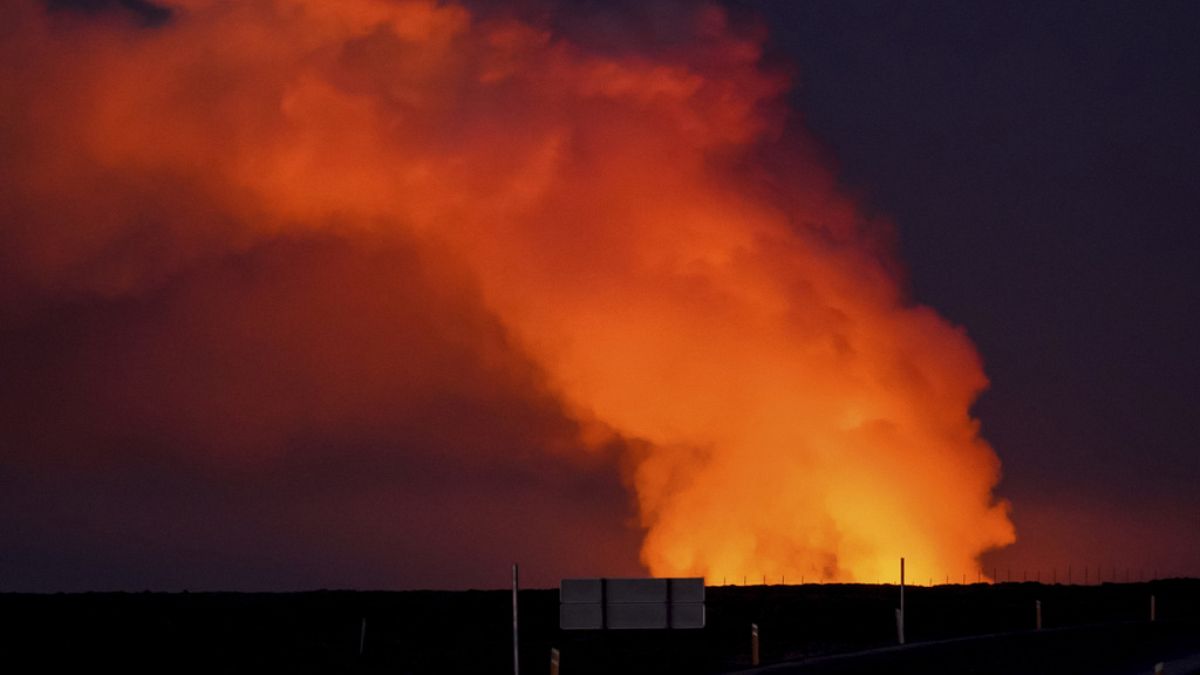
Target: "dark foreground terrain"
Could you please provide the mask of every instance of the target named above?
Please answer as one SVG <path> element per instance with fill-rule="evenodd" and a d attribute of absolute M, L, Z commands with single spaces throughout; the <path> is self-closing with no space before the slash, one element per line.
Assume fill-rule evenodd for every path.
<path fill-rule="evenodd" d="M 564 632 L 557 628 L 558 590 L 527 590 L 520 593 L 522 673 L 547 674 L 551 646 L 561 650 L 563 675 L 591 673 L 718 673 L 750 668 L 750 623 L 759 624 L 763 664 L 779 664 L 771 672 L 820 673 L 1151 673 L 1154 662 L 1176 663 L 1200 652 L 1200 580 L 1165 580 L 1146 583 L 1076 586 L 1017 583 L 909 588 L 906 596 L 908 647 L 895 650 L 894 608 L 899 604 L 897 586 L 835 585 L 708 587 L 706 629 L 693 631 Z M 7 664 L 26 663 L 40 672 L 113 668 L 118 672 L 387 673 L 511 673 L 511 608 L 509 591 L 425 592 L 317 592 L 284 594 L 184 593 L 0 595 L 0 650 Z M 1044 631 L 1034 631 L 1036 600 L 1042 601 Z M 1149 623 L 1150 595 L 1157 597 L 1157 622 Z M 367 626 L 362 656 L 359 651 L 363 618 Z"/>

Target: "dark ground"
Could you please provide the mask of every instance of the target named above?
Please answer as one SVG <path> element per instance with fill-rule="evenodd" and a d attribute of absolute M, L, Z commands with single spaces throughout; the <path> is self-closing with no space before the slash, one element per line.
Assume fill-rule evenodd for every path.
<path fill-rule="evenodd" d="M 1004 636 L 885 651 L 852 659 L 819 657 L 894 645 L 896 586 L 846 585 L 715 587 L 707 588 L 708 627 L 697 631 L 562 632 L 557 629 L 557 589 L 521 591 L 522 673 L 547 674 L 551 646 L 562 651 L 562 675 L 590 673 L 717 673 L 749 667 L 749 624 L 759 624 L 763 663 L 808 658 L 802 673 L 901 672 L 1033 673 L 1125 673 L 1200 651 L 1200 580 L 1165 580 L 1146 583 L 1073 586 L 1026 583 L 908 588 L 906 599 L 909 643 L 1000 633 Z M 122 672 L 389 673 L 511 673 L 511 612 L 509 591 L 315 592 L 285 594 L 182 593 L 0 594 L 0 650 L 6 663 L 30 662 L 43 671 L 106 667 Z M 1033 632 L 1035 599 L 1042 601 L 1044 632 Z M 1157 596 L 1158 623 L 1148 623 L 1150 594 Z M 358 656 L 361 621 L 368 620 L 364 656 Z"/>
<path fill-rule="evenodd" d="M 892 647 L 849 654 L 776 663 L 756 670 L 743 671 L 742 675 L 846 675 L 858 673 L 896 673 L 930 675 L 1002 675 L 1013 673 L 1024 675 L 1124 675 L 1151 674 L 1156 663 L 1165 662 L 1164 675 L 1194 675 L 1200 672 L 1200 625 L 1194 622 L 1148 623 L 1122 623 L 994 634 L 986 636 L 917 643 L 904 647 Z"/>

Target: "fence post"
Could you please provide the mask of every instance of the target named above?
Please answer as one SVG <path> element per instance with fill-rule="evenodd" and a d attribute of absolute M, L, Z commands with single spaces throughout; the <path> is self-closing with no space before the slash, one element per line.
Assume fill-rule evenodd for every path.
<path fill-rule="evenodd" d="M 560 663 L 560 654 L 559 650 L 555 648 L 551 648 L 550 653 L 550 675 L 559 675 Z"/>
<path fill-rule="evenodd" d="M 753 623 L 751 625 L 751 649 L 752 665 L 756 666 L 760 665 L 759 638 L 759 630 L 757 624 Z"/>

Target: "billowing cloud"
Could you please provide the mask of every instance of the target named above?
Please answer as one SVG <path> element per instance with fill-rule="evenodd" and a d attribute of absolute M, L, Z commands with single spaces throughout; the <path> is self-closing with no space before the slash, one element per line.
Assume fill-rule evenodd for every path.
<path fill-rule="evenodd" d="M 323 559 L 330 540 L 354 555 L 293 582 L 369 578 L 377 585 L 484 583 L 480 566 L 517 556 L 534 560 L 547 574 L 636 572 L 632 549 L 641 534 L 640 562 L 654 574 L 757 575 L 870 580 L 892 576 L 896 556 L 908 555 L 915 570 L 975 569 L 978 554 L 1013 540 L 1005 506 L 991 497 L 999 466 L 968 410 L 986 382 L 978 356 L 962 331 L 905 297 L 889 244 L 892 231 L 839 192 L 824 159 L 788 116 L 781 97 L 790 80 L 761 63 L 761 31 L 711 7 L 677 9 L 671 37 L 645 49 L 586 39 L 549 19 L 426 1 L 180 0 L 153 26 L 119 13 L 83 16 L 21 1 L 5 7 L 0 76 L 8 93 L 0 110 L 0 317 L 4 322 L 3 455 L 13 486 L 4 522 L 31 537 L 57 537 L 29 514 L 43 498 L 47 518 L 74 518 L 77 550 L 129 551 L 122 538 L 141 537 L 154 550 L 199 550 L 216 570 L 250 550 L 263 560 Z"/>

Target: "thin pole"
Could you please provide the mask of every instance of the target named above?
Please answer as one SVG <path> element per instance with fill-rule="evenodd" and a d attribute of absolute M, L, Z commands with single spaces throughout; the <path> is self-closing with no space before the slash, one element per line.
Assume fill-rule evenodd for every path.
<path fill-rule="evenodd" d="M 361 625 L 360 640 L 360 644 L 359 655 L 362 656 L 364 652 L 365 643 L 366 625 L 366 620 L 364 616 Z"/>
<path fill-rule="evenodd" d="M 905 557 L 900 557 L 900 606 L 898 614 L 898 638 L 901 645 L 905 644 L 905 629 L 904 625 L 905 613 Z"/>
<path fill-rule="evenodd" d="M 752 650 L 752 665 L 756 666 L 760 665 L 759 640 L 759 630 L 757 624 L 752 623 L 751 626 Z"/>
<path fill-rule="evenodd" d="M 512 566 L 512 616 L 513 620 L 512 629 L 513 653 L 513 671 L 514 675 L 520 675 L 519 660 L 519 636 L 518 603 L 519 575 L 518 566 L 515 562 Z"/>
<path fill-rule="evenodd" d="M 1040 600 L 1035 600 L 1036 618 L 1036 630 L 1042 630 L 1042 604 Z"/>

